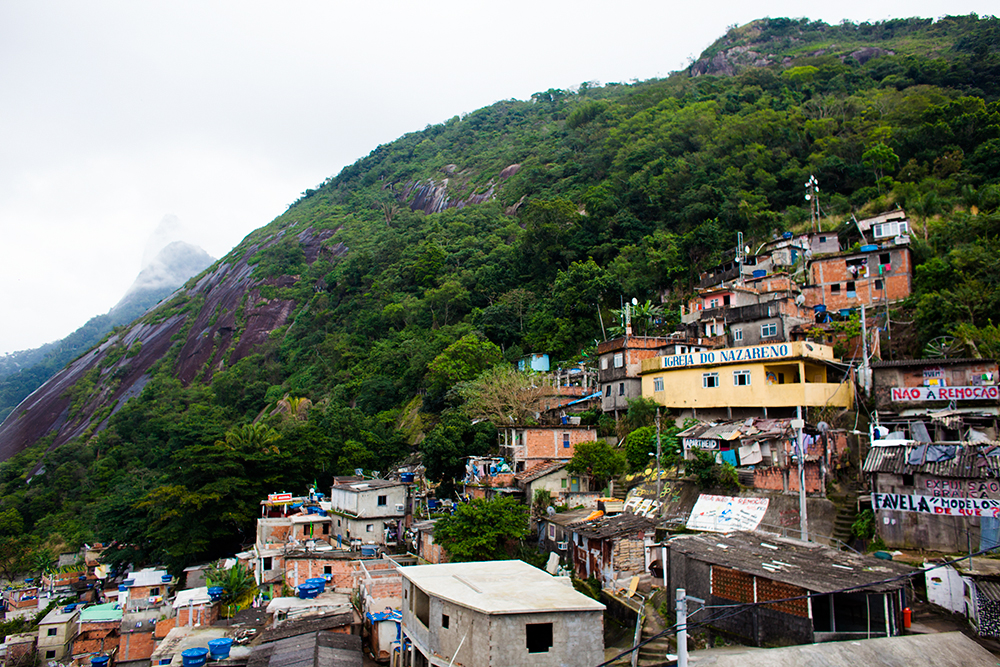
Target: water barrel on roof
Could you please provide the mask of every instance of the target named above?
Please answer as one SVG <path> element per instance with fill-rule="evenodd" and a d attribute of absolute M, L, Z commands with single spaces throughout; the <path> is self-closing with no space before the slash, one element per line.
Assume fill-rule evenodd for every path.
<path fill-rule="evenodd" d="M 207 588 L 207 592 L 210 598 L 213 602 L 221 599 L 224 589 L 220 586 L 212 586 Z"/>
<path fill-rule="evenodd" d="M 121 584 L 127 587 L 130 587 L 134 585 L 135 581 L 134 579 L 125 579 Z"/>
<path fill-rule="evenodd" d="M 761 278 L 766 276 L 767 274 L 766 270 L 762 269 L 756 269 L 752 271 L 752 277 L 755 278 Z"/>
<path fill-rule="evenodd" d="M 317 597 L 321 591 L 320 587 L 314 584 L 305 583 L 298 586 L 298 595 L 299 599 L 312 599 Z"/>
<path fill-rule="evenodd" d="M 326 579 L 320 577 L 315 578 L 308 578 L 305 583 L 309 585 L 318 586 L 320 593 L 325 592 Z"/>
<path fill-rule="evenodd" d="M 362 557 L 373 557 L 377 556 L 377 545 L 361 545 L 361 553 Z"/>
<path fill-rule="evenodd" d="M 201 667 L 206 663 L 209 650 L 208 648 L 201 647 L 197 647 L 182 651 L 182 661 L 183 667 Z"/>
<path fill-rule="evenodd" d="M 401 482 L 408 484 L 413 483 L 415 474 L 411 472 L 405 472 L 400 474 Z"/>
<path fill-rule="evenodd" d="M 168 574 L 169 575 L 162 575 L 161 580 L 162 583 L 171 583 L 172 581 L 172 576 Z"/>
<path fill-rule="evenodd" d="M 223 660 L 228 658 L 233 640 L 230 638 L 220 638 L 218 639 L 210 640 L 208 643 L 209 652 L 212 660 Z"/>
<path fill-rule="evenodd" d="M 782 234 L 782 238 L 787 240 L 793 238 L 793 233 L 789 231 L 787 231 Z"/>
<path fill-rule="evenodd" d="M 110 659 L 110 656 L 97 655 L 92 657 L 90 663 L 92 667 L 107 667 Z"/>
<path fill-rule="evenodd" d="M 873 252 L 878 250 L 879 246 L 875 244 L 867 244 L 860 247 L 860 252 Z"/>

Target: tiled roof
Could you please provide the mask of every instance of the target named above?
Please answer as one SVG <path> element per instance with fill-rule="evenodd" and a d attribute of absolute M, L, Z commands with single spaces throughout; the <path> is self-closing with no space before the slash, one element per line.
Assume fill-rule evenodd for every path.
<path fill-rule="evenodd" d="M 594 520 L 573 526 L 574 531 L 586 537 L 600 539 L 619 536 L 653 529 L 656 523 L 652 519 L 632 514 L 621 514 L 610 517 L 603 516 Z"/>
<path fill-rule="evenodd" d="M 839 551 L 819 544 L 746 532 L 736 532 L 725 534 L 703 534 L 678 536 L 666 543 L 669 549 L 694 559 L 804 588 L 810 591 L 826 591 L 857 587 L 861 590 L 884 592 L 898 589 L 906 586 L 906 580 L 886 581 L 916 571 L 910 566 L 850 552 Z"/>
<path fill-rule="evenodd" d="M 546 461 L 535 466 L 514 476 L 515 482 L 520 485 L 527 484 L 539 478 L 566 467 L 567 461 Z"/>

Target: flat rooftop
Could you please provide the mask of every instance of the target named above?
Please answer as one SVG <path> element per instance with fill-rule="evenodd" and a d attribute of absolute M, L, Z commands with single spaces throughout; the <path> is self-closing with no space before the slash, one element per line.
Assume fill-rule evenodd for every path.
<path fill-rule="evenodd" d="M 606 606 L 574 590 L 568 579 L 557 578 L 520 560 L 453 563 L 414 566 L 399 569 L 402 576 L 428 594 L 474 610 L 489 614 L 507 614 L 576 611 L 603 611 Z"/>

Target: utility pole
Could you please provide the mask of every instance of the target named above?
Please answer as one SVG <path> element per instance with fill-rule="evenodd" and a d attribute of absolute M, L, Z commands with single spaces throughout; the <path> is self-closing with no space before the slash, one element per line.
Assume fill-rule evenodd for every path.
<path fill-rule="evenodd" d="M 803 439 L 803 429 L 805 424 L 802 414 L 802 407 L 797 405 L 797 417 L 793 422 L 793 426 L 797 431 L 797 453 L 799 480 L 799 503 L 800 525 L 800 540 L 809 542 L 806 500 L 804 463 L 805 453 Z"/>
<path fill-rule="evenodd" d="M 869 381 L 870 373 L 868 366 L 867 328 L 866 321 L 866 312 L 865 305 L 861 304 L 860 310 L 861 316 L 862 359 L 860 365 L 861 384 L 866 396 L 870 396 L 870 385 Z"/>
<path fill-rule="evenodd" d="M 686 592 L 685 589 L 679 588 L 675 590 L 676 600 L 677 645 L 678 667 L 687 667 L 688 663 L 687 646 L 687 630 L 686 626 L 687 622 Z"/>
<path fill-rule="evenodd" d="M 687 601 L 689 600 L 704 605 L 705 601 L 701 599 L 686 595 L 686 589 L 678 588 L 675 593 L 676 597 L 676 624 L 677 630 L 676 637 L 677 645 L 678 667 L 688 667 L 687 639 Z"/>
<path fill-rule="evenodd" d="M 659 519 L 661 514 L 660 510 L 661 494 L 661 431 L 660 408 L 658 405 L 656 413 L 656 498 L 655 500 L 657 504 L 655 510 L 657 519 Z"/>

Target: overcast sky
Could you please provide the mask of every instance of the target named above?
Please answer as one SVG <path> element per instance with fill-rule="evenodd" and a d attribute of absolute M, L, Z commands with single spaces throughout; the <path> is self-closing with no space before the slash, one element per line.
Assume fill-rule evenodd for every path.
<path fill-rule="evenodd" d="M 524 99 L 549 88 L 572 88 L 585 81 L 624 82 L 664 76 L 683 67 L 731 26 L 767 16 L 807 17 L 831 22 L 995 12 L 994 0 L 845 2 L 820 4 L 723 0 L 710 4 L 630 0 L 616 2 L 531 0 L 406 2 L 289 0 L 285 2 L 2 0 L 0 8 L 0 355 L 57 340 L 117 303 L 143 266 L 143 258 L 170 240 L 185 240 L 220 258 L 250 232 L 278 216 L 304 191 L 398 136 L 505 99 Z"/>

